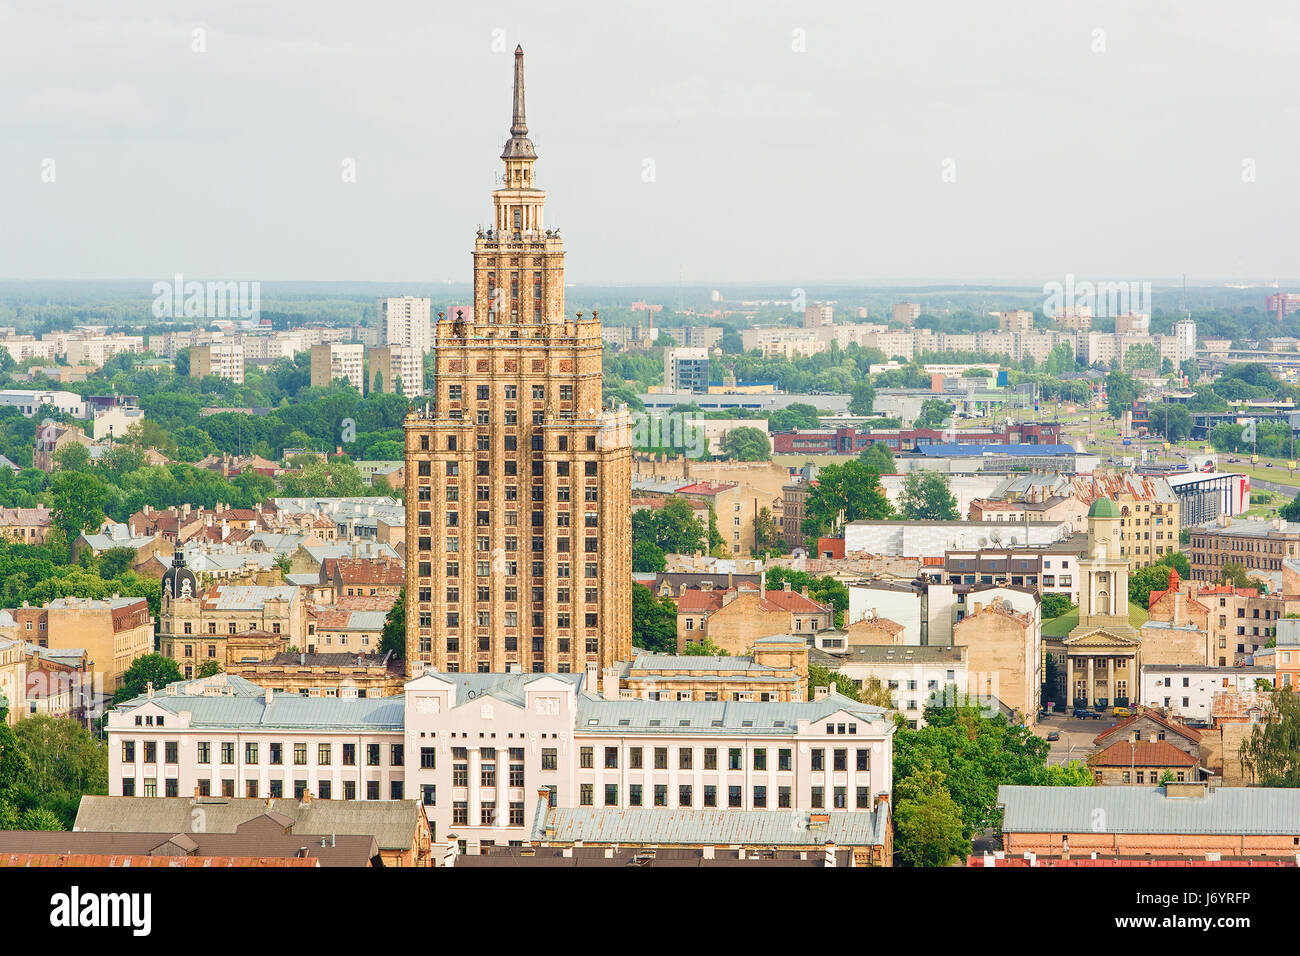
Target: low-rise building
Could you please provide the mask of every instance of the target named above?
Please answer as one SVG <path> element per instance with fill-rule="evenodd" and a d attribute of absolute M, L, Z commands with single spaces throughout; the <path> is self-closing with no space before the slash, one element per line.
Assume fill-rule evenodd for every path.
<path fill-rule="evenodd" d="M 1213 716 L 1213 703 L 1217 696 L 1255 691 L 1261 681 L 1270 686 L 1275 678 L 1273 668 L 1264 666 L 1152 665 L 1144 663 L 1141 670 L 1142 700 L 1147 706 L 1158 708 L 1174 720 L 1209 724 Z"/>
<path fill-rule="evenodd" d="M 390 652 L 379 654 L 285 652 L 249 661 L 229 661 L 225 668 L 226 672 L 278 693 L 296 694 L 308 697 L 347 697 L 350 693 L 360 698 L 397 696 L 401 693 L 405 677 L 403 663 Z"/>
<path fill-rule="evenodd" d="M 747 587 L 720 589 L 688 589 L 678 596 L 678 652 L 683 651 L 688 644 L 703 644 L 706 639 L 728 654 L 743 654 L 760 638 L 781 635 L 811 635 L 834 624 L 834 607 L 816 601 L 787 586 L 782 590 L 761 591 Z"/>
<path fill-rule="evenodd" d="M 1294 858 L 1300 839 L 1300 790 L 1281 788 L 1214 787 L 1205 782 L 1185 782 L 1156 786 L 1111 786 L 1069 787 L 1000 785 L 997 805 L 1003 809 L 1003 843 L 1007 857 L 1028 855 L 1056 859 L 1088 856 L 1093 853 L 1110 858 L 1178 857 L 1195 860 Z"/>
<path fill-rule="evenodd" d="M 21 606 L 12 611 L 21 638 L 42 648 L 84 651 L 96 674 L 103 678 L 103 691 L 110 694 L 118 688 L 127 669 L 136 658 L 154 652 L 154 623 L 146 598 L 114 596 L 103 600 L 75 597 L 57 598 L 40 607 Z"/>
<path fill-rule="evenodd" d="M 107 715 L 110 795 L 158 797 L 192 793 L 279 799 L 292 795 L 367 801 L 420 799 L 436 839 L 453 834 L 472 853 L 483 845 L 528 840 L 536 818 L 538 789 L 546 786 L 555 808 L 658 807 L 769 811 L 775 817 L 799 812 L 870 811 L 892 791 L 892 723 L 886 711 L 818 689 L 812 701 L 775 703 L 621 700 L 617 678 L 585 691 L 585 674 L 428 672 L 406 683 L 402 698 L 311 698 L 269 692 L 232 674 L 169 685 L 120 705 Z"/>
<path fill-rule="evenodd" d="M 51 528 L 52 512 L 42 504 L 34 508 L 0 508 L 0 538 L 5 538 L 18 543 L 40 545 L 46 542 Z"/>
<path fill-rule="evenodd" d="M 74 824 L 74 831 L 104 833 L 155 830 L 182 833 L 190 830 L 197 816 L 201 816 L 206 833 L 232 834 L 246 823 L 270 812 L 281 817 L 290 833 L 353 833 L 374 836 L 384 867 L 431 866 L 429 825 L 421 804 L 416 801 L 364 801 L 278 800 L 189 796 L 170 798 L 119 797 L 83 795 Z"/>
<path fill-rule="evenodd" d="M 807 699 L 808 645 L 801 636 L 777 635 L 756 640 L 750 656 L 711 656 L 638 653 L 634 659 L 615 668 L 622 698 L 658 700 L 743 701 L 802 701 Z"/>

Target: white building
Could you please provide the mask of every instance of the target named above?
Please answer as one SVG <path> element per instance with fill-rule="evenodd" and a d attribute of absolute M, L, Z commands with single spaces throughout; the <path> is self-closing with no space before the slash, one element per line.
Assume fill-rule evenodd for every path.
<path fill-rule="evenodd" d="M 845 622 L 846 626 L 871 618 L 884 618 L 904 626 L 902 643 L 909 645 L 947 646 L 953 644 L 953 626 L 963 619 L 976 602 L 985 605 L 1008 601 L 1016 611 L 1038 617 L 1039 598 L 1029 589 L 992 585 L 953 585 L 940 582 L 916 583 L 899 583 L 875 580 L 848 584 L 849 603 Z"/>
<path fill-rule="evenodd" d="M 420 799 L 438 839 L 454 835 L 470 846 L 528 840 L 541 787 L 549 787 L 556 807 L 717 807 L 785 813 L 812 810 L 869 810 L 892 789 L 892 723 L 886 711 L 831 694 L 810 702 L 784 703 L 618 700 L 618 675 L 611 668 L 604 697 L 585 689 L 596 684 L 593 674 L 426 674 L 407 682 L 404 696 L 389 698 L 310 698 L 269 692 L 228 674 L 174 685 L 120 705 L 107 716 L 110 795 L 159 796 L 204 793 L 259 797 L 284 795 L 367 800 Z"/>
<path fill-rule="evenodd" d="M 42 405 L 47 405 L 54 407 L 61 413 L 80 419 L 87 418 L 87 406 L 80 395 L 66 391 L 6 389 L 0 391 L 0 407 L 17 407 L 25 417 L 31 418 L 36 415 Z"/>
<path fill-rule="evenodd" d="M 360 344 L 323 343 L 311 346 L 311 383 L 313 387 L 323 387 L 336 380 L 345 380 L 360 392 L 364 392 L 364 346 Z"/>
<path fill-rule="evenodd" d="M 1256 690 L 1256 681 L 1263 680 L 1272 685 L 1275 672 L 1273 667 L 1227 667 L 1184 665 L 1143 665 L 1140 674 L 1141 702 L 1147 706 L 1165 709 L 1169 715 L 1191 721 L 1208 723 L 1211 719 L 1213 697 L 1218 694 L 1237 694 Z"/>
<path fill-rule="evenodd" d="M 396 345 L 417 349 L 423 355 L 429 352 L 433 345 L 431 313 L 431 299 L 422 297 L 404 296 L 379 299 L 378 314 L 381 344 Z"/>
<path fill-rule="evenodd" d="M 860 520 L 846 523 L 843 530 L 845 554 L 866 553 L 879 556 L 914 557 L 941 555 L 948 550 L 961 550 L 985 546 L 989 543 L 990 528 L 987 523 L 975 521 L 882 521 Z M 1045 545 L 1064 539 L 1070 532 L 1070 523 L 1066 521 L 1032 521 L 1008 527 L 1002 536 L 1007 546 Z"/>

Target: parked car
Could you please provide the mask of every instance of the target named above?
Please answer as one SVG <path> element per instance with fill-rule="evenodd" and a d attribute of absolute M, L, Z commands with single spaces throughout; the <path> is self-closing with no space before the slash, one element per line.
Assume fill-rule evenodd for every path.
<path fill-rule="evenodd" d="M 1050 742 L 1060 741 L 1060 734 L 1056 731 L 1052 731 L 1047 735 L 1046 740 Z"/>
<path fill-rule="evenodd" d="M 1098 712 L 1089 709 L 1075 707 L 1072 714 L 1075 719 L 1101 719 L 1102 715 Z"/>
<path fill-rule="evenodd" d="M 1129 707 L 1123 706 L 1117 706 L 1113 708 L 1112 715 L 1115 717 L 1126 718 L 1132 716 L 1132 711 Z"/>

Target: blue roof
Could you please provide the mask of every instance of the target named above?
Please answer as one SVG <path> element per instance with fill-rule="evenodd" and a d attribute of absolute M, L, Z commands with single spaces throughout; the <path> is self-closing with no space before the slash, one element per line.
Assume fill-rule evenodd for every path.
<path fill-rule="evenodd" d="M 1016 456 L 1059 456 L 1076 454 L 1076 450 L 1070 445 L 1056 444 L 958 444 L 950 443 L 918 446 L 918 450 L 928 456 L 947 456 L 956 457 L 998 454 Z"/>

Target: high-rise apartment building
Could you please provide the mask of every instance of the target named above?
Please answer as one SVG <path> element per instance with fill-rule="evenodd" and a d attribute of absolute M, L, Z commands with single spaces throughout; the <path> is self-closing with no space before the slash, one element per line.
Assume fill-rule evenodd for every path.
<path fill-rule="evenodd" d="M 310 382 L 312 387 L 325 387 L 335 380 L 345 380 L 360 392 L 364 390 L 364 379 L 363 364 L 364 346 L 360 344 L 323 343 L 311 346 Z"/>
<path fill-rule="evenodd" d="M 411 400 L 423 392 L 424 355 L 418 348 L 399 345 L 382 345 L 368 350 L 369 359 L 370 391 L 401 394 Z"/>
<path fill-rule="evenodd" d="M 834 308 L 832 303 L 815 302 L 808 305 L 805 309 L 803 320 L 804 328 L 811 329 L 833 324 L 834 320 Z"/>
<path fill-rule="evenodd" d="M 677 347 L 664 349 L 664 390 L 671 392 L 679 391 L 704 393 L 708 391 L 710 364 L 708 349 L 701 347 Z"/>
<path fill-rule="evenodd" d="M 501 157 L 505 164 L 504 184 L 493 192 L 494 224 L 478 233 L 473 254 L 474 311 L 470 319 L 459 309 L 441 318 L 435 329 L 436 388 L 430 404 L 406 420 L 407 670 L 414 676 L 430 666 L 447 672 L 574 672 L 627 659 L 631 649 L 631 422 L 627 411 L 602 411 L 602 340 L 598 315 L 565 315 L 563 243 L 557 230 L 544 228 L 545 192 L 534 183 L 536 154 L 525 123 L 522 49 L 516 48 L 512 132 Z"/>
<path fill-rule="evenodd" d="M 900 322 L 905 325 L 912 326 L 920 315 L 920 308 L 919 304 L 907 302 L 893 304 L 891 313 L 893 322 Z"/>
<path fill-rule="evenodd" d="M 396 345 L 419 349 L 423 355 L 432 349 L 432 327 L 431 300 L 427 298 L 405 296 L 387 298 L 379 300 L 378 320 L 380 344 Z"/>
<path fill-rule="evenodd" d="M 242 343 L 221 341 L 192 347 L 190 351 L 190 376 L 197 379 L 212 376 L 228 379 L 237 384 L 244 384 L 244 348 Z"/>

